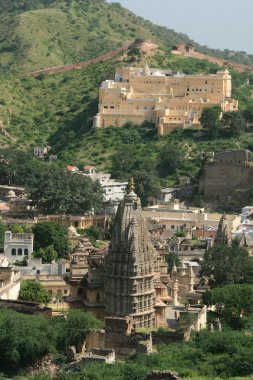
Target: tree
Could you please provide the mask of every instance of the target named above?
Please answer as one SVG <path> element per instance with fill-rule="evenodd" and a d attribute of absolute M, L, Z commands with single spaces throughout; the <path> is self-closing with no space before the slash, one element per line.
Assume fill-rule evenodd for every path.
<path fill-rule="evenodd" d="M 51 301 L 51 297 L 47 290 L 43 288 L 43 286 L 38 282 L 33 281 L 29 280 L 26 280 L 21 283 L 21 286 L 19 294 L 19 299 L 22 300 L 26 301 L 37 302 L 43 304 L 47 304 Z"/>
<path fill-rule="evenodd" d="M 31 363 L 44 355 L 53 351 L 56 342 L 56 338 L 54 330 L 46 319 L 39 317 L 26 315 L 10 310 L 0 310 L 0 365 L 1 369 L 12 369 L 23 367 Z"/>
<path fill-rule="evenodd" d="M 133 47 L 130 47 L 127 53 L 128 57 L 133 61 L 134 60 L 140 60 L 143 55 L 142 51 L 137 47 L 131 46 Z"/>
<path fill-rule="evenodd" d="M 149 172 L 141 170 L 137 170 L 139 171 L 134 171 L 133 174 L 135 189 L 136 194 L 140 197 L 142 205 L 142 206 L 146 206 L 148 202 L 148 198 L 152 196 L 157 198 L 160 196 L 161 190 L 161 186 L 159 177 L 153 172 Z"/>
<path fill-rule="evenodd" d="M 6 232 L 8 228 L 7 229 L 7 225 L 0 221 L 0 252 L 3 252 L 4 250 L 4 240 L 5 232 Z"/>
<path fill-rule="evenodd" d="M 137 147 L 133 144 L 122 144 L 118 149 L 116 153 L 112 155 L 111 159 L 112 163 L 112 167 L 111 169 L 113 178 L 114 177 L 120 179 L 129 179 L 132 174 L 138 167 L 138 158 L 137 160 L 138 151 Z"/>
<path fill-rule="evenodd" d="M 58 339 L 59 339 L 58 343 L 59 347 L 67 347 L 72 345 L 76 345 L 82 340 L 86 337 L 88 330 L 93 329 L 98 329 L 103 327 L 103 323 L 99 320 L 91 313 L 75 309 L 77 310 L 70 310 L 68 313 L 67 318 L 56 321 L 56 328 L 58 331 L 59 336 Z"/>
<path fill-rule="evenodd" d="M 245 130 L 246 126 L 245 120 L 240 112 L 224 112 L 221 121 L 222 128 L 225 130 L 228 130 L 232 135 L 237 136 L 239 135 Z"/>
<path fill-rule="evenodd" d="M 98 240 L 102 240 L 103 239 L 103 235 L 100 228 L 96 225 L 92 225 L 87 229 L 84 230 L 85 235 L 86 235 L 94 246 L 96 245 L 96 241 Z"/>
<path fill-rule="evenodd" d="M 204 130 L 206 130 L 211 138 L 217 138 L 219 135 L 221 125 L 220 123 L 220 119 L 221 113 L 222 111 L 220 106 L 213 106 L 215 107 L 208 108 L 204 108 L 202 112 L 201 116 L 199 120 Z"/>
<path fill-rule="evenodd" d="M 71 173 L 53 166 L 46 171 L 41 173 L 29 186 L 29 195 L 35 205 L 45 214 L 83 214 L 89 211 L 99 210 L 103 198 L 102 196 L 103 192 L 101 187 L 97 181 L 93 181 L 88 177 L 77 174 Z"/>
<path fill-rule="evenodd" d="M 35 244 L 35 251 L 37 251 L 41 248 L 45 249 L 50 246 L 57 252 L 57 257 L 59 258 L 68 256 L 69 250 L 69 245 L 67 237 L 67 229 L 66 227 L 55 222 L 47 221 L 43 221 L 45 222 L 40 222 L 34 225 L 33 229 Z"/>
<path fill-rule="evenodd" d="M 249 283 L 253 281 L 253 263 L 248 253 L 244 248 L 236 246 L 229 247 L 221 245 L 208 249 L 204 255 L 200 275 L 205 276 L 209 278 L 209 282 L 212 287 L 219 286 L 236 283 L 236 284 Z"/>
<path fill-rule="evenodd" d="M 52 245 L 49 246 L 45 248 L 39 248 L 39 250 L 34 252 L 34 257 L 37 258 L 41 258 L 43 263 L 50 263 L 55 260 L 57 259 L 57 253 Z"/>
<path fill-rule="evenodd" d="M 171 273 L 174 265 L 176 265 L 176 267 L 180 267 L 181 265 L 181 261 L 179 255 L 175 252 L 171 252 L 165 256 L 167 264 L 168 264 L 168 272 Z"/>
<path fill-rule="evenodd" d="M 206 305 L 210 306 L 215 305 L 218 312 L 220 312 L 230 319 L 230 318 L 234 317 L 238 318 L 244 315 L 249 315 L 253 313 L 253 285 L 249 284 L 230 284 L 222 287 L 218 287 L 211 290 L 204 294 L 203 298 Z"/>
<path fill-rule="evenodd" d="M 168 175 L 173 175 L 180 166 L 182 163 L 183 159 L 183 155 L 180 149 L 176 144 L 169 142 L 161 149 L 158 159 L 157 169 L 160 176 L 165 177 L 170 176 Z"/>
<path fill-rule="evenodd" d="M 243 116 L 244 118 L 248 124 L 252 124 L 253 122 L 253 107 L 252 105 L 250 106 L 243 111 Z"/>

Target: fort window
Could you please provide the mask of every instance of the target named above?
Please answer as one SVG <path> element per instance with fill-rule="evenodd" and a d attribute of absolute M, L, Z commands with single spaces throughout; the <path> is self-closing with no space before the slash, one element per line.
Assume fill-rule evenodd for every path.
<path fill-rule="evenodd" d="M 108 109 L 108 106 L 104 106 L 104 109 Z"/>
<path fill-rule="evenodd" d="M 114 106 L 110 106 L 110 109 L 114 109 Z"/>
<path fill-rule="evenodd" d="M 14 247 L 12 250 L 12 256 L 15 256 L 16 254 L 16 249 Z"/>
<path fill-rule="evenodd" d="M 24 250 L 24 255 L 28 256 L 26 255 L 28 255 L 28 249 L 26 247 Z"/>
<path fill-rule="evenodd" d="M 18 250 L 18 255 L 22 256 L 22 249 L 20 247 Z"/>

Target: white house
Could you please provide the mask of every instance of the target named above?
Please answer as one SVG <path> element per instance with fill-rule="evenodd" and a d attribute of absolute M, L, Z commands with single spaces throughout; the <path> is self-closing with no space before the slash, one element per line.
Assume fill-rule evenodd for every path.
<path fill-rule="evenodd" d="M 34 235 L 29 233 L 13 233 L 10 231 L 6 231 L 5 233 L 4 244 L 4 254 L 10 262 L 22 261 L 24 258 L 28 258 L 31 257 L 33 251 L 33 247 Z"/>

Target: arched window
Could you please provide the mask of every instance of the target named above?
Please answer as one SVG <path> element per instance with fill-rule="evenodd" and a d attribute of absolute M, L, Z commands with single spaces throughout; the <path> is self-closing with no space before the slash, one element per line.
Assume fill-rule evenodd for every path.
<path fill-rule="evenodd" d="M 12 255 L 15 256 L 16 254 L 16 249 L 14 247 L 12 250 Z"/>
<path fill-rule="evenodd" d="M 18 250 L 18 255 L 22 256 L 22 249 L 20 247 Z"/>
<path fill-rule="evenodd" d="M 28 256 L 28 249 L 26 247 L 24 250 L 24 255 L 27 256 Z"/>

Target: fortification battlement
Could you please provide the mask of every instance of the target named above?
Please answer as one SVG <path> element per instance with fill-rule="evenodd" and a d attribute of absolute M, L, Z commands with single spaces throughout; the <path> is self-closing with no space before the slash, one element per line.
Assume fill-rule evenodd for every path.
<path fill-rule="evenodd" d="M 253 162 L 252 159 L 252 155 L 250 150 L 237 150 L 235 151 L 225 151 L 220 153 L 216 153 L 214 156 L 213 162 L 211 163 L 218 165 L 222 164 L 229 165 L 252 166 Z"/>

